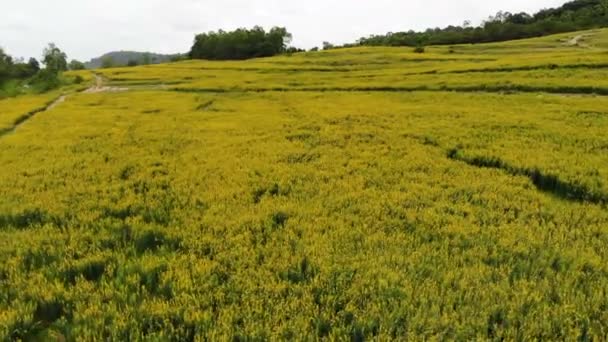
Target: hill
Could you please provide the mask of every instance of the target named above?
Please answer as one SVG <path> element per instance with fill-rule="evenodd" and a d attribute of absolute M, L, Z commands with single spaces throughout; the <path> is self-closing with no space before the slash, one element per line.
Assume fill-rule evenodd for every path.
<path fill-rule="evenodd" d="M 126 66 L 131 62 L 135 62 L 139 65 L 146 64 L 156 64 L 169 62 L 179 55 L 167 55 L 145 52 L 123 51 L 118 51 L 116 52 L 110 52 L 86 62 L 85 65 L 87 69 L 95 69 L 100 68 L 104 65 L 104 61 L 110 65 L 115 67 Z"/>
<path fill-rule="evenodd" d="M 63 88 L 55 94 L 61 103 L 43 96 L 0 100 L 0 253 L 0 340 L 374 340 L 604 340 L 608 329 L 608 76 L 608 30 L 602 29 L 500 43 L 427 47 L 424 54 L 404 47 L 360 47 L 241 61 L 195 61 L 67 73 L 69 77 L 80 76 L 92 85 L 85 93 Z"/>
<path fill-rule="evenodd" d="M 552 34 L 604 27 L 608 26 L 608 0 L 574 0 L 566 3 L 560 7 L 542 10 L 534 14 L 529 14 L 524 12 L 514 13 L 500 11 L 495 15 L 490 17 L 479 26 L 475 27 L 466 22 L 461 26 L 450 26 L 442 29 L 436 28 L 427 30 L 423 32 L 398 32 L 361 38 L 355 45 L 376 46 L 409 46 L 432 45 L 445 45 L 471 43 L 481 43 L 507 41 L 517 39 L 546 36 Z"/>

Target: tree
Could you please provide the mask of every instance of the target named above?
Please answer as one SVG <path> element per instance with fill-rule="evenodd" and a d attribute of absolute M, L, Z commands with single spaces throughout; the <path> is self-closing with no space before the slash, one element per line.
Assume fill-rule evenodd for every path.
<path fill-rule="evenodd" d="M 24 79 L 29 78 L 35 75 L 39 72 L 40 68 L 38 63 L 35 59 L 31 59 L 26 63 L 21 59 L 17 59 L 15 63 L 13 63 L 10 74 L 11 78 L 18 79 Z"/>
<path fill-rule="evenodd" d="M 329 50 L 334 48 L 334 45 L 332 43 L 325 41 L 321 44 L 323 45 L 323 50 Z"/>
<path fill-rule="evenodd" d="M 298 53 L 302 52 L 306 52 L 304 51 L 306 50 L 295 47 L 287 47 L 284 52 L 288 54 Z"/>
<path fill-rule="evenodd" d="M 21 58 L 14 59 L 10 56 L 5 53 L 1 48 L 0 51 L 0 83 L 9 79 L 24 79 L 29 78 L 37 74 L 40 70 L 40 66 L 38 61 L 34 58 L 30 58 L 27 63 Z"/>
<path fill-rule="evenodd" d="M 138 65 L 139 64 L 137 60 L 131 59 L 129 60 L 128 61 L 127 66 L 132 67 L 134 67 Z"/>
<path fill-rule="evenodd" d="M 293 38 L 292 34 L 287 31 L 285 27 L 275 27 L 270 30 L 267 36 L 267 38 L 272 44 L 275 49 L 277 49 L 276 53 L 280 53 L 286 50 L 287 47 L 291 42 Z"/>
<path fill-rule="evenodd" d="M 8 78 L 10 77 L 13 62 L 12 61 L 12 57 L 6 54 L 2 48 L 0 48 L 0 82 L 2 82 Z"/>
<path fill-rule="evenodd" d="M 114 61 L 112 57 L 108 56 L 102 59 L 102 63 L 101 67 L 104 68 L 112 68 L 114 65 Z"/>
<path fill-rule="evenodd" d="M 40 65 L 38 61 L 34 58 L 33 57 L 29 59 L 28 63 L 27 63 L 31 71 L 32 70 L 34 74 L 40 70 Z"/>
<path fill-rule="evenodd" d="M 142 65 L 147 65 L 151 64 L 152 60 L 151 54 L 147 52 L 143 54 L 142 59 Z"/>
<path fill-rule="evenodd" d="M 251 29 L 241 28 L 231 32 L 221 31 L 204 33 L 196 35 L 189 57 L 195 59 L 224 60 L 238 60 L 261 57 L 268 57 L 280 54 L 286 51 L 287 47 L 293 36 L 284 28 L 280 27 L 274 27 L 268 33 L 261 26 L 256 26 Z"/>
<path fill-rule="evenodd" d="M 45 65 L 48 72 L 56 75 L 63 71 L 66 71 L 68 68 L 67 59 L 67 55 L 58 48 L 54 43 L 50 43 L 43 51 L 43 61 Z"/>
<path fill-rule="evenodd" d="M 518 13 L 512 13 L 504 11 L 500 11 L 486 20 L 479 27 L 473 27 L 469 21 L 465 21 L 462 26 L 449 26 L 442 29 L 437 28 L 419 32 L 410 31 L 404 32 L 388 33 L 384 35 L 375 35 L 359 39 L 356 45 L 379 46 L 410 46 L 415 47 L 421 45 L 449 45 L 458 44 L 494 42 L 542 36 L 553 34 L 608 26 L 608 0 L 575 0 L 566 3 L 561 7 L 542 10 L 533 15 L 522 12 Z"/>
<path fill-rule="evenodd" d="M 188 56 L 184 54 L 175 54 L 177 55 L 173 55 L 170 59 L 170 62 L 176 62 L 183 61 L 188 59 Z"/>
<path fill-rule="evenodd" d="M 86 69 L 86 68 L 85 64 L 77 60 L 74 59 L 70 61 L 69 65 L 69 69 L 72 70 L 82 70 Z"/>

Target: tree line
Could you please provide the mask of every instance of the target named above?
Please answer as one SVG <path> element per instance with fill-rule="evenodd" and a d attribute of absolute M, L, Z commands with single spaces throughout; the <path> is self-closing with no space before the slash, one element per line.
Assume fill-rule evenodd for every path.
<path fill-rule="evenodd" d="M 377 35 L 361 38 L 354 44 L 349 44 L 344 46 L 411 46 L 469 44 L 496 42 L 544 36 L 554 34 L 608 26 L 608 0 L 576 0 L 567 3 L 558 8 L 544 9 L 532 15 L 524 12 L 518 13 L 500 12 L 484 21 L 480 26 L 474 27 L 467 21 L 461 26 L 450 26 L 443 28 L 428 29 L 422 32 L 409 31 L 405 32 L 388 33 L 384 35 Z"/>
<path fill-rule="evenodd" d="M 0 47 L 0 98 L 6 96 L 17 95 L 25 89 L 32 89 L 38 92 L 43 92 L 60 86 L 64 80 L 61 77 L 61 73 L 69 69 L 74 70 L 84 69 L 84 64 L 75 60 L 68 63 L 66 54 L 54 44 L 50 43 L 43 51 L 43 56 L 40 62 L 34 58 L 30 58 L 27 62 L 22 59 L 12 57 Z"/>
<path fill-rule="evenodd" d="M 261 26 L 256 26 L 251 29 L 242 28 L 229 32 L 221 30 L 215 32 L 213 31 L 196 35 L 193 45 L 189 53 L 189 57 L 193 59 L 224 60 L 240 60 L 252 58 L 268 57 L 283 53 L 288 51 L 287 45 L 292 40 L 292 36 L 284 27 L 274 27 L 267 32 Z"/>
<path fill-rule="evenodd" d="M 335 46 L 328 42 L 323 42 L 323 49 L 358 46 L 414 46 L 422 53 L 425 45 L 444 45 L 494 42 L 536 37 L 553 34 L 608 26 L 608 0 L 574 0 L 557 8 L 545 9 L 531 15 L 524 12 L 519 13 L 499 12 L 476 27 L 467 22 L 460 26 L 450 26 L 443 28 L 428 29 L 422 32 L 408 31 L 377 35 L 361 38 L 355 43 Z M 305 51 L 288 46 L 293 36 L 283 27 L 275 27 L 267 31 L 258 25 L 251 29 L 241 28 L 231 31 L 213 31 L 196 35 L 190 51 L 185 55 L 175 55 L 172 62 L 184 59 L 237 60 L 273 56 L 281 54 Z M 43 80 L 49 87 L 57 83 L 57 74 L 65 70 L 78 70 L 86 68 L 84 64 L 75 60 L 67 64 L 67 56 L 51 43 L 44 51 L 43 63 L 46 67 L 42 69 L 38 60 L 31 58 L 27 61 L 12 58 L 0 48 L 0 89 L 7 80 Z M 144 57 L 142 60 L 130 59 L 126 65 L 131 66 L 150 63 Z M 102 60 L 101 68 L 115 66 L 111 58 Z"/>
<path fill-rule="evenodd" d="M 424 52 L 424 46 L 487 43 L 536 37 L 608 26 L 608 0 L 573 0 L 557 8 L 543 9 L 532 15 L 524 12 L 514 13 L 501 11 L 489 17 L 478 26 L 473 26 L 470 21 L 466 21 L 460 26 L 450 26 L 443 28 L 430 28 L 424 31 L 390 32 L 383 35 L 373 35 L 361 38 L 352 44 L 334 45 L 328 42 L 323 43 L 323 50 L 345 47 L 362 46 L 407 46 L 416 47 L 416 52 Z M 240 29 L 230 32 L 221 30 L 196 35 L 193 45 L 187 57 L 194 59 L 223 60 L 238 60 L 272 56 L 280 54 L 305 51 L 287 46 L 293 36 L 284 28 L 276 27 L 267 32 L 262 28 L 257 26 L 252 29 Z M 310 50 L 317 51 L 318 47 Z"/>
<path fill-rule="evenodd" d="M 21 79 L 30 77 L 36 74 L 40 69 L 40 64 L 35 58 L 31 58 L 26 62 L 23 60 L 18 59 L 16 60 L 11 56 L 5 53 L 5 51 L 0 47 L 0 82 L 4 81 L 10 78 L 17 78 Z"/>

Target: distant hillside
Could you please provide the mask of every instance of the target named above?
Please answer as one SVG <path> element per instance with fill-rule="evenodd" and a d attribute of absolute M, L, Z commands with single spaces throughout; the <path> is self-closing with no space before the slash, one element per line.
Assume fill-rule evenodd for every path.
<path fill-rule="evenodd" d="M 366 45 L 371 46 L 408 46 L 441 45 L 496 42 L 535 37 L 547 36 L 552 34 L 577 31 L 608 26 L 608 0 L 574 0 L 566 3 L 558 8 L 546 9 L 540 11 L 535 14 L 530 14 L 523 12 L 518 13 L 498 12 L 495 16 L 491 16 L 478 27 L 472 27 L 468 21 L 461 26 L 449 26 L 442 29 L 437 28 L 419 32 L 414 31 L 390 33 L 383 35 L 375 35 L 359 39 L 357 43 L 344 46 Z"/>
<path fill-rule="evenodd" d="M 126 66 L 130 63 L 136 63 L 137 65 L 148 64 L 156 64 L 168 62 L 180 55 L 166 55 L 146 52 L 124 51 L 118 51 L 107 53 L 86 63 L 85 66 L 90 69 L 100 68 L 104 66 L 112 66 L 116 67 L 121 66 Z"/>

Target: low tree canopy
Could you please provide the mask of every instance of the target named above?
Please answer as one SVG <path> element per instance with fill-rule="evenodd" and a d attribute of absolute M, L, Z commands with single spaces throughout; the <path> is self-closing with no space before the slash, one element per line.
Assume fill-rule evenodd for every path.
<path fill-rule="evenodd" d="M 491 16 L 478 27 L 473 27 L 468 21 L 460 26 L 449 26 L 442 29 L 438 28 L 431 29 L 421 32 L 410 31 L 406 32 L 388 33 L 384 35 L 375 35 L 359 39 L 357 43 L 345 46 L 361 45 L 374 46 L 410 46 L 414 47 L 424 45 L 446 45 L 472 43 L 480 43 L 504 41 L 543 36 L 553 34 L 608 26 L 608 0 L 576 0 L 567 3 L 558 8 L 542 10 L 533 15 L 526 13 L 512 13 L 500 11 L 496 15 Z"/>
<path fill-rule="evenodd" d="M 261 27 L 257 26 L 252 29 L 241 28 L 231 32 L 222 31 L 205 33 L 196 35 L 194 43 L 189 54 L 191 58 L 196 59 L 223 60 L 238 60 L 261 57 L 270 57 L 285 52 L 288 44 L 291 40 L 292 36 L 285 28 L 279 27 L 274 27 L 268 33 Z"/>
<path fill-rule="evenodd" d="M 29 59 L 28 64 L 29 68 L 35 73 L 39 71 L 40 69 L 40 63 L 33 57 Z"/>
<path fill-rule="evenodd" d="M 12 57 L 5 53 L 3 49 L 1 47 L 0 50 L 0 82 L 2 82 L 8 78 L 10 76 L 13 63 L 12 58 Z"/>
<path fill-rule="evenodd" d="M 104 68 L 110 68 L 114 67 L 115 63 L 114 64 L 114 59 L 111 57 L 107 57 L 103 58 L 101 67 Z"/>
<path fill-rule="evenodd" d="M 57 74 L 64 71 L 68 70 L 67 55 L 58 48 L 54 43 L 50 43 L 43 51 L 43 61 L 45 65 L 47 72 Z"/>
<path fill-rule="evenodd" d="M 27 63 L 20 59 L 15 59 L 6 53 L 0 47 L 0 83 L 1 83 L 9 79 L 24 79 L 29 78 L 33 76 L 40 71 L 40 67 L 39 62 L 34 58 L 30 58 Z"/>
<path fill-rule="evenodd" d="M 56 88 L 61 85 L 63 81 L 59 74 L 68 69 L 67 58 L 66 54 L 59 49 L 56 45 L 51 43 L 43 51 L 43 61 L 45 68 L 42 69 L 39 61 L 34 58 L 30 58 L 27 62 L 21 58 L 14 58 L 6 54 L 4 50 L 0 48 L 0 98 L 8 96 L 15 96 L 28 91 L 41 92 Z"/>
<path fill-rule="evenodd" d="M 69 64 L 69 69 L 72 70 L 82 70 L 86 69 L 86 68 L 85 64 L 77 60 L 71 60 L 71 61 Z"/>

